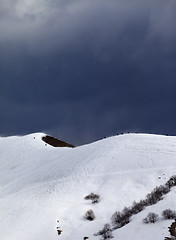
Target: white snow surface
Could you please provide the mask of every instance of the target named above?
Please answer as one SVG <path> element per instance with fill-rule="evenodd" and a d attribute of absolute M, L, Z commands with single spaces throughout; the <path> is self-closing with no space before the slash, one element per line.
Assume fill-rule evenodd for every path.
<path fill-rule="evenodd" d="M 66 240 L 70 239 L 75 240 L 83 239 L 84 235 L 93 240 L 100 238 L 92 235 L 101 230 L 105 223 L 110 223 L 112 214 L 116 211 L 120 211 L 126 206 L 131 206 L 134 201 L 138 201 L 145 198 L 146 194 L 151 192 L 155 187 L 165 183 L 171 176 L 176 174 L 176 137 L 144 134 L 126 134 L 108 138 L 94 143 L 74 148 L 56 148 L 44 143 L 41 139 L 44 133 L 36 133 L 25 136 L 15 137 L 0 137 L 0 240 Z M 164 209 L 168 208 L 176 210 L 176 190 L 174 187 L 170 193 L 165 196 L 163 200 L 154 205 L 145 208 L 145 210 L 138 214 L 133 216 L 131 222 L 122 228 L 113 231 L 114 239 L 123 240 L 135 239 L 136 240 L 164 240 L 164 237 L 169 236 L 168 228 L 172 221 L 164 221 L 161 217 L 161 213 Z M 160 220 L 154 224 L 143 224 L 142 219 L 150 212 L 155 212 L 160 216 Z M 92 204 L 83 198 L 91 192 L 99 194 L 101 199 L 98 204 Z M 83 216 L 88 209 L 93 209 L 96 217 L 94 221 L 86 221 Z M 62 234 L 58 237 L 56 229 L 57 225 L 63 230 Z M 55 222 L 59 219 L 59 223 Z"/>

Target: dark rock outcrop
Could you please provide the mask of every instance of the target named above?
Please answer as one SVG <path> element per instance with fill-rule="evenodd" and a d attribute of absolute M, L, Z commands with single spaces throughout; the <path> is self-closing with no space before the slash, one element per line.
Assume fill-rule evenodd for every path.
<path fill-rule="evenodd" d="M 71 144 L 65 142 L 57 139 L 48 135 L 47 135 L 43 137 L 42 136 L 42 140 L 46 143 L 54 147 L 64 147 L 75 148 L 75 146 Z"/>
<path fill-rule="evenodd" d="M 165 240 L 172 240 L 176 239 L 176 219 L 175 222 L 173 222 L 169 228 L 168 228 L 171 236 L 173 236 L 171 238 L 167 237 L 166 236 Z"/>

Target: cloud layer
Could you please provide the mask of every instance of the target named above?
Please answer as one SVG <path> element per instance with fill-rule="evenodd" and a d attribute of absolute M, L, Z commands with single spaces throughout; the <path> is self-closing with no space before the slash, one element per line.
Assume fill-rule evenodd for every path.
<path fill-rule="evenodd" d="M 176 31 L 174 26 L 176 21 L 176 5 L 175 1 L 113 0 L 91 0 L 59 1 L 54 0 L 26 1 L 18 0 L 14 1 L 2 0 L 0 8 L 0 113 L 0 135 L 19 134 L 37 131 L 46 131 L 58 137 L 80 144 L 123 131 L 136 131 L 162 133 L 176 134 L 175 127 L 176 115 L 174 111 L 176 100 L 175 90 L 176 66 Z"/>

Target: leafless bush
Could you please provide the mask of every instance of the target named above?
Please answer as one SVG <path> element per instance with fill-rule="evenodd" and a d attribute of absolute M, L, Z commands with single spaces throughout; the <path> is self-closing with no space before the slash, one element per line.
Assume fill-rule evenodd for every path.
<path fill-rule="evenodd" d="M 152 213 L 152 212 L 148 214 L 146 218 L 143 219 L 143 223 L 147 223 L 145 224 L 150 223 L 156 223 L 154 222 L 158 221 L 158 215 L 156 213 Z"/>
<path fill-rule="evenodd" d="M 176 219 L 176 212 L 170 209 L 167 209 L 162 212 L 162 216 L 165 220 L 170 219 Z"/>
<path fill-rule="evenodd" d="M 159 201 L 162 200 L 164 195 L 168 193 L 170 190 L 170 189 L 166 184 L 165 186 L 161 185 L 162 186 L 157 187 L 150 193 L 146 196 L 146 201 L 145 199 L 146 205 L 146 206 L 149 205 L 147 206 L 155 204 Z"/>
<path fill-rule="evenodd" d="M 125 212 L 116 212 L 112 215 L 111 220 L 112 224 L 114 227 L 114 229 L 123 227 L 125 225 L 129 223 L 130 221 L 130 217 L 131 215 L 130 210 L 129 208 L 129 213 L 127 212 L 123 213 Z"/>
<path fill-rule="evenodd" d="M 145 201 L 141 200 L 141 201 L 137 203 L 138 202 L 135 202 L 134 200 L 133 205 L 131 208 L 131 212 L 132 216 L 134 214 L 136 214 L 140 212 L 144 209 L 145 205 Z"/>
<path fill-rule="evenodd" d="M 167 181 L 166 186 L 170 188 L 169 189 L 175 186 L 176 186 L 176 175 L 173 176 Z"/>
<path fill-rule="evenodd" d="M 95 219 L 95 215 L 92 209 L 89 210 L 85 213 L 84 217 L 86 220 L 93 221 Z"/>
<path fill-rule="evenodd" d="M 99 233 L 94 234 L 95 236 L 99 236 L 100 235 L 102 240 L 113 238 L 112 231 L 110 224 L 105 224 L 103 229 L 98 232 Z"/>
<path fill-rule="evenodd" d="M 98 194 L 90 193 L 89 195 L 85 196 L 85 200 L 91 200 L 93 204 L 94 203 L 98 203 L 100 200 L 100 196 Z"/>

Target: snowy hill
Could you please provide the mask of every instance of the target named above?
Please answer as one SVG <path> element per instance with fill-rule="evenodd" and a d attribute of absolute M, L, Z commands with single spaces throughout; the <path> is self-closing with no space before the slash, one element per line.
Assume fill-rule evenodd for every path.
<path fill-rule="evenodd" d="M 70 239 L 77 240 L 82 239 L 86 236 L 93 240 L 101 238 L 93 235 L 101 229 L 105 223 L 111 223 L 111 217 L 115 211 L 121 211 L 125 206 L 130 207 L 134 201 L 140 201 L 157 186 L 164 185 L 172 175 L 176 175 L 176 137 L 141 134 L 129 134 L 121 135 L 109 138 L 90 144 L 75 148 L 55 148 L 42 141 L 43 133 L 37 133 L 21 137 L 10 137 L 0 138 L 0 234 L 0 240 L 58 240 L 56 239 L 66 240 Z M 161 219 L 161 212 L 168 208 L 176 210 L 176 189 L 174 186 L 169 193 L 165 195 L 163 200 L 154 205 L 146 207 L 145 209 L 131 218 L 131 222 L 123 227 L 113 231 L 114 239 L 123 240 L 133 239 L 138 240 L 164 240 L 164 237 L 169 236 L 168 228 L 173 221 L 169 220 L 165 221 Z M 159 221 L 154 224 L 145 224 L 141 221 L 150 212 L 156 212 L 160 217 Z M 92 192 L 100 195 L 100 202 L 95 205 L 83 198 Z M 95 216 L 95 221 L 85 221 L 84 216 L 85 212 L 90 209 L 94 210 Z M 58 237 L 56 229 L 57 225 L 64 231 Z M 58 218 L 59 223 L 55 222 Z"/>

